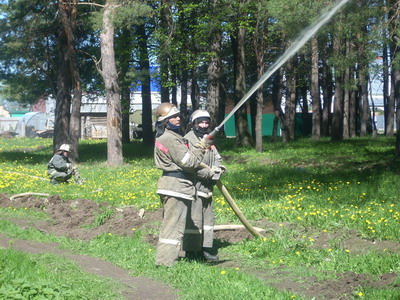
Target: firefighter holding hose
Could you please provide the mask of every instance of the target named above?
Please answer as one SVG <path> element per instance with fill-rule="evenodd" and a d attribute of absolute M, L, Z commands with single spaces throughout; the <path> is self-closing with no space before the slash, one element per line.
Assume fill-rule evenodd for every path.
<path fill-rule="evenodd" d="M 192 223 L 190 212 L 192 203 L 196 198 L 196 193 L 194 184 L 195 180 L 196 172 L 203 158 L 205 151 L 213 145 L 213 140 L 206 137 L 202 138 L 194 145 L 190 148 L 187 140 L 181 134 L 179 110 L 175 105 L 169 103 L 162 103 L 157 108 L 155 114 L 157 119 L 156 124 L 156 135 L 154 157 L 157 168 L 163 171 L 162 175 L 158 181 L 157 186 L 157 193 L 160 197 L 161 202 L 163 206 L 163 219 L 160 231 L 156 254 L 156 265 L 160 265 L 169 267 L 175 264 L 178 259 L 186 229 L 188 223 Z M 195 251 L 202 249 L 196 249 L 202 245 L 191 244 L 187 246 Z"/>
<path fill-rule="evenodd" d="M 192 230 L 192 234 L 187 234 L 184 243 L 184 251 L 186 243 L 196 243 L 200 242 L 202 246 L 202 251 L 198 253 L 189 253 L 189 257 L 202 258 L 210 262 L 217 261 L 218 257 L 213 249 L 214 229 L 214 215 L 212 203 L 212 194 L 214 186 L 222 174 L 226 169 L 222 164 L 222 158 L 213 144 L 205 153 L 203 157 L 202 164 L 208 166 L 198 170 L 196 175 L 196 186 L 197 198 L 192 204 L 191 216 L 196 228 L 202 228 L 198 231 Z M 210 114 L 205 110 L 200 109 L 193 112 L 190 118 L 192 126 L 192 130 L 188 132 L 185 136 L 192 146 L 199 142 L 203 137 L 211 132 L 210 124 L 211 120 Z"/>

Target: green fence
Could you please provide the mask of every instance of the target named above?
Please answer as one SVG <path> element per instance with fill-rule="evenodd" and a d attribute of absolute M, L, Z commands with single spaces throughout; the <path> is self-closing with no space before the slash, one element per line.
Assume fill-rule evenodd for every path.
<path fill-rule="evenodd" d="M 305 121 L 301 113 L 296 113 L 295 120 L 295 136 L 307 136 L 311 134 L 311 118 L 312 114 L 310 112 L 307 116 Z M 272 136 L 273 122 L 274 118 L 274 114 L 263 114 L 262 121 L 262 136 Z M 225 124 L 224 128 L 226 136 L 231 137 L 236 136 L 235 121 L 235 117 L 233 115 Z M 281 125 L 279 120 L 278 124 L 278 128 L 277 135 L 280 136 L 281 134 Z M 252 125 L 250 114 L 248 114 L 247 117 L 250 129 Z M 225 117 L 228 115 L 226 113 Z"/>

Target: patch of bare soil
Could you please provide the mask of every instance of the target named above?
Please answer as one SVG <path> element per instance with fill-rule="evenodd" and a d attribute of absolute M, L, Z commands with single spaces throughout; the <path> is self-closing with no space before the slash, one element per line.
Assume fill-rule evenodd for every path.
<path fill-rule="evenodd" d="M 150 212 L 141 212 L 132 207 L 128 207 L 116 209 L 105 203 L 97 203 L 90 200 L 80 199 L 68 201 L 60 199 L 57 195 L 46 198 L 39 198 L 28 196 L 17 198 L 13 201 L 6 195 L 0 193 L 0 207 L 32 208 L 46 212 L 51 217 L 49 221 L 25 220 L 16 218 L 11 221 L 22 227 L 33 227 L 44 232 L 59 236 L 65 236 L 81 239 L 91 239 L 102 233 L 110 233 L 127 236 L 134 234 L 132 228 L 158 228 L 162 215 L 162 211 Z M 336 274 L 336 279 L 323 281 L 316 278 L 301 278 L 301 280 L 283 267 L 266 271 L 242 268 L 246 272 L 251 273 L 262 279 L 265 283 L 278 289 L 300 294 L 307 298 L 324 299 L 349 299 L 353 297 L 352 293 L 359 286 L 382 288 L 387 286 L 394 287 L 393 282 L 398 278 L 398 274 L 391 273 L 385 274 L 376 280 L 368 275 L 348 272 L 343 274 Z M 176 293 L 161 283 L 144 278 L 134 278 L 129 276 L 126 271 L 118 268 L 107 262 L 86 256 L 71 254 L 59 249 L 55 245 L 13 240 L 13 243 L 8 243 L 8 239 L 0 236 L 0 246 L 11 245 L 21 251 L 33 252 L 37 251 L 50 252 L 68 257 L 82 266 L 87 271 L 119 281 L 129 286 L 135 286 L 134 290 L 127 288 L 123 294 L 129 299 L 176 299 Z M 322 233 L 316 230 L 289 223 L 276 223 L 260 220 L 252 225 L 266 229 L 265 236 L 278 229 L 282 225 L 298 233 L 299 237 L 305 234 L 314 238 L 314 247 L 321 249 L 331 247 L 331 243 L 337 243 L 345 249 L 349 249 L 353 253 L 363 253 L 373 250 L 387 252 L 400 253 L 400 244 L 388 241 L 369 241 L 362 238 L 355 231 L 345 231 L 330 233 Z M 224 246 L 252 238 L 251 234 L 243 229 L 215 231 L 215 238 L 218 245 Z M 93 228 L 90 225 L 95 223 L 96 217 L 107 209 L 115 212 L 100 226 Z M 224 260 L 221 256 L 221 261 L 216 265 L 228 267 L 237 267 L 241 262 L 230 260 Z M 150 234 L 145 237 L 145 241 L 155 246 L 159 236 Z"/>
<path fill-rule="evenodd" d="M 156 226 L 157 221 L 161 221 L 161 210 L 154 212 L 147 212 L 141 217 L 138 210 L 131 207 L 127 207 L 119 209 L 112 208 L 106 203 L 98 203 L 90 200 L 80 199 L 68 201 L 60 199 L 60 197 L 56 195 L 45 198 L 38 198 L 31 196 L 17 198 L 12 201 L 5 195 L 0 195 L 0 207 L 32 208 L 41 210 L 47 213 L 51 219 L 50 221 L 38 221 L 16 219 L 12 221 L 23 226 L 31 226 L 44 232 L 50 233 L 56 236 L 64 236 L 86 240 L 92 239 L 98 235 L 105 233 L 111 233 L 124 236 L 132 235 L 134 228 Z M 113 211 L 113 215 L 98 227 L 92 228 L 97 216 L 101 215 L 107 209 Z"/>

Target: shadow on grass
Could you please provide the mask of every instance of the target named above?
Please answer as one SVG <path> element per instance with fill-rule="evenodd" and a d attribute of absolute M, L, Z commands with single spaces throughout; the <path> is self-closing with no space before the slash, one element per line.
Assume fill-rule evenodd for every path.
<path fill-rule="evenodd" d="M 79 149 L 80 155 L 80 161 L 83 163 L 94 162 L 98 163 L 102 163 L 107 161 L 107 143 L 105 140 L 103 143 L 89 144 L 82 144 Z M 138 159 L 153 159 L 154 146 L 144 146 L 141 142 L 137 141 L 133 141 L 123 145 L 123 156 L 125 161 L 130 161 Z"/>
<path fill-rule="evenodd" d="M 315 181 L 323 186 L 320 191 L 305 190 L 302 194 L 306 196 L 315 195 L 315 198 L 322 193 L 329 193 L 328 189 L 332 186 L 343 186 L 352 185 L 351 190 L 345 189 L 341 196 L 336 199 L 336 204 L 346 203 L 348 204 L 353 201 L 360 205 L 369 199 L 362 200 L 355 194 L 350 196 L 346 193 L 365 193 L 377 195 L 386 191 L 381 187 L 388 186 L 388 181 L 393 181 L 390 185 L 394 188 L 400 188 L 400 184 L 397 179 L 399 170 L 395 166 L 399 163 L 393 164 L 389 162 L 381 166 L 368 168 L 358 168 L 350 163 L 344 165 L 341 169 L 317 170 L 278 166 L 263 167 L 261 166 L 246 166 L 246 174 L 238 172 L 233 174 L 229 174 L 223 181 L 230 182 L 227 187 L 233 197 L 245 197 L 249 200 L 253 199 L 257 201 L 268 199 L 272 200 L 288 194 L 299 193 L 294 186 L 317 186 L 311 182 Z M 357 182 L 361 182 L 363 190 L 357 187 Z M 290 189 L 288 186 L 289 182 L 294 184 Z"/>
<path fill-rule="evenodd" d="M 0 153 L 0 162 L 21 162 L 32 165 L 39 164 L 47 165 L 52 156 L 52 148 L 49 147 L 44 148 L 40 148 L 36 150 L 29 149 L 23 149 L 11 151 L 4 151 Z M 81 143 L 79 147 L 80 163 L 89 163 L 93 162 L 98 163 L 103 163 L 107 161 L 107 141 L 91 144 Z M 153 146 L 143 146 L 141 142 L 133 141 L 131 143 L 123 145 L 123 152 L 124 160 L 129 162 L 130 161 L 138 159 L 153 159 Z"/>
<path fill-rule="evenodd" d="M 334 151 L 335 148 L 345 148 L 352 149 L 350 148 L 358 149 L 373 146 L 390 147 L 395 148 L 395 137 L 379 137 L 373 140 L 371 137 L 357 138 L 339 141 L 333 141 L 329 138 L 322 138 L 318 141 L 314 141 L 309 138 L 298 138 L 293 141 L 285 144 L 280 137 L 275 142 L 269 137 L 263 137 L 263 146 L 264 152 L 269 151 L 277 151 L 285 149 L 292 149 L 294 146 L 297 150 L 310 149 L 322 151 L 329 149 Z M 239 153 L 251 149 L 248 147 L 244 147 L 238 146 L 235 138 L 219 138 L 217 141 L 217 148 L 221 151 L 231 151 L 235 153 Z"/>
<path fill-rule="evenodd" d="M 50 149 L 49 150 L 50 154 L 46 154 L 43 150 L 36 152 L 12 151 L 9 152 L 5 151 L 0 153 L 0 162 L 15 162 L 34 165 L 37 164 L 47 164 L 47 163 L 51 158 L 52 157 L 51 153 L 52 153 Z"/>

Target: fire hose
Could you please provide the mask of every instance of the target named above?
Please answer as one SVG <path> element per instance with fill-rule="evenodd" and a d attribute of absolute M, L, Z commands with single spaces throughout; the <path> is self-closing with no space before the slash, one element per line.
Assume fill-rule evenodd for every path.
<path fill-rule="evenodd" d="M 260 234 L 260 232 L 255 229 L 250 223 L 244 215 L 237 205 L 235 201 L 219 178 L 216 182 L 216 184 L 221 193 L 224 197 L 235 214 L 239 219 L 246 229 L 255 237 L 259 237 L 263 238 L 264 236 Z M 200 166 L 202 168 L 208 168 L 207 164 L 201 163 Z"/>
<path fill-rule="evenodd" d="M 218 188 L 232 209 L 241 222 L 248 231 L 255 237 L 259 237 L 263 238 L 264 236 L 259 233 L 249 222 L 236 204 L 233 198 L 228 191 L 224 185 L 221 181 L 222 180 L 218 180 L 216 184 Z"/>

